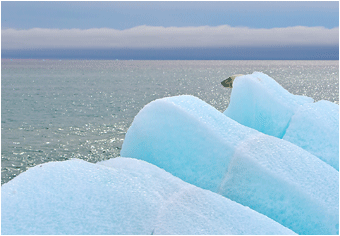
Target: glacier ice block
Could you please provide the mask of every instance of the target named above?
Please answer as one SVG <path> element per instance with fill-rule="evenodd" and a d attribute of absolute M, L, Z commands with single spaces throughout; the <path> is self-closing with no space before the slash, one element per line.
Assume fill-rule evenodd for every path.
<path fill-rule="evenodd" d="M 326 101 L 319 101 L 313 104 L 313 99 L 308 97 L 291 94 L 277 83 L 275 80 L 264 74 L 259 72 L 255 72 L 252 74 L 237 77 L 234 82 L 234 86 L 231 94 L 230 103 L 224 114 L 242 124 L 255 129 L 263 133 L 287 140 L 292 143 L 301 147 L 335 168 L 339 171 L 339 105 Z"/>
<path fill-rule="evenodd" d="M 188 95 L 160 99 L 152 102 L 144 107 L 136 116 L 126 135 L 121 152 L 122 156 L 141 159 L 158 166 L 187 182 L 205 189 L 211 190 L 264 214 L 299 234 L 338 234 L 339 212 L 339 173 L 333 168 L 305 150 L 287 141 L 267 135 L 240 124 L 226 116 L 198 98 Z"/>
<path fill-rule="evenodd" d="M 225 116 L 210 105 L 195 97 L 187 95 L 159 99 L 148 104 L 137 114 L 125 137 L 120 155 L 126 157 L 131 157 L 141 159 L 162 168 L 185 181 L 200 187 L 216 192 L 227 169 L 230 160 L 238 143 L 250 135 L 256 135 L 258 131 L 248 128 Z"/>
<path fill-rule="evenodd" d="M 308 103 L 303 105 L 292 117 L 289 125 L 283 138 L 284 139 L 301 147 L 316 156 L 336 169 L 339 170 L 339 105 L 323 100 L 322 100 L 315 103 Z"/>
<path fill-rule="evenodd" d="M 139 160 L 126 158 L 117 158 L 95 164 L 76 159 L 62 162 L 53 162 L 37 166 L 28 170 L 2 186 L 1 229 L 1 234 L 55 234 L 88 234 L 93 235 L 108 234 L 112 235 L 123 234 L 141 234 L 145 235 L 158 234 L 280 234 L 293 234 L 295 233 L 267 217 L 257 212 L 212 192 L 191 185 L 155 166 Z"/>
<path fill-rule="evenodd" d="M 239 144 L 220 187 L 219 193 L 233 200 L 264 214 L 300 234 L 339 234 L 339 224 L 339 176 L 336 170 L 310 153 L 287 141 L 263 134 L 250 137 Z"/>
<path fill-rule="evenodd" d="M 260 72 L 254 72 L 253 74 L 245 75 L 237 77 L 234 81 L 228 108 L 225 110 L 224 114 L 242 124 L 255 129 L 263 133 L 277 137 L 282 138 L 289 124 L 291 117 L 302 104 L 314 102 L 313 99 L 305 96 L 293 95 L 286 90 L 274 80 L 267 75 Z"/>

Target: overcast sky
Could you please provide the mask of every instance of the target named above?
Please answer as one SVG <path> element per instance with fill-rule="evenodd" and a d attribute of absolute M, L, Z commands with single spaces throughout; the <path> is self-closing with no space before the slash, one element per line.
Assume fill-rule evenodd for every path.
<path fill-rule="evenodd" d="M 332 2 L 1 2 L 2 44 L 2 50 L 69 49 L 162 49 L 180 48 L 213 48 L 248 47 L 318 47 L 338 47 L 339 41 L 339 2 Z"/>

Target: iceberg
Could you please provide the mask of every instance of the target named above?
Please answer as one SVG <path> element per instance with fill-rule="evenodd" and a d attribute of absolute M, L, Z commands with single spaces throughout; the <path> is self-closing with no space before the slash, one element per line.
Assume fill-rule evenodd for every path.
<path fill-rule="evenodd" d="M 260 132 L 240 124 L 196 97 L 186 95 L 159 99 L 154 101 L 145 106 L 136 116 L 126 135 L 121 152 L 122 156 L 144 160 L 165 170 L 187 182 L 197 186 L 220 194 L 234 201 L 258 211 L 299 234 L 339 234 L 339 173 L 335 169 L 307 151 L 287 141 Z M 304 97 L 300 97 L 294 104 L 302 104 L 310 99 Z"/>
<path fill-rule="evenodd" d="M 31 168 L 2 186 L 1 193 L 1 234 L 236 234 L 339 234 L 339 116 L 339 106 L 326 101 L 315 102 L 310 98 L 291 94 L 267 75 L 256 72 L 251 75 L 240 76 L 235 79 L 229 107 L 223 114 L 198 98 L 188 95 L 158 99 L 145 106 L 136 116 L 125 137 L 120 157 L 94 164 L 76 159 L 60 162 L 51 162 Z"/>
<path fill-rule="evenodd" d="M 95 164 L 76 159 L 60 162 L 52 162 L 40 165 L 28 170 L 2 186 L 1 219 L 1 234 L 88 234 L 94 235 L 103 234 L 142 234 L 146 235 L 155 234 L 279 234 L 287 234 L 291 235 L 295 233 L 267 217 L 257 212 L 210 191 L 202 189 L 187 183 L 159 168 L 151 164 L 135 159 L 119 157 Z"/>
<path fill-rule="evenodd" d="M 282 138 L 292 116 L 299 108 L 303 104 L 308 103 L 312 103 L 314 99 L 304 96 L 294 95 L 290 93 L 274 80 L 267 75 L 260 72 L 254 72 L 253 74 L 240 76 L 235 79 L 233 85 L 229 105 L 224 113 L 226 115 L 239 123 L 257 130 L 263 133 L 280 138 Z"/>
<path fill-rule="evenodd" d="M 297 145 L 311 153 L 332 166 L 339 171 L 339 105 L 324 100 L 313 103 L 313 99 L 305 96 L 294 95 L 290 93 L 269 76 L 259 72 L 255 72 L 252 74 L 237 77 L 234 81 L 229 105 L 224 114 L 238 122 L 266 134 L 287 140 L 292 143 Z"/>

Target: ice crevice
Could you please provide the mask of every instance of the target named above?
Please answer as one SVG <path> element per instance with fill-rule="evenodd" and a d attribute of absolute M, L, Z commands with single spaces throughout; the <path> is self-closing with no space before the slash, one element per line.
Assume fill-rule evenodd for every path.
<path fill-rule="evenodd" d="M 282 139 L 285 135 L 286 133 L 288 128 L 290 125 L 292 119 L 291 117 L 288 121 L 286 126 L 284 127 L 282 135 L 278 138 Z"/>

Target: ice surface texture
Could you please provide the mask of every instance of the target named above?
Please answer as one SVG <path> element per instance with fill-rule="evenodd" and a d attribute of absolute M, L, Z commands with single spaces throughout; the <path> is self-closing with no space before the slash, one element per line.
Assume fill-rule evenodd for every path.
<path fill-rule="evenodd" d="M 2 234 L 142 234 L 146 235 L 155 234 L 292 234 L 295 233 L 267 217 L 239 204 L 210 191 L 205 190 L 189 184 L 153 165 L 140 160 L 125 158 L 117 158 L 95 164 L 76 159 L 62 162 L 52 162 L 32 168 L 2 186 Z"/>
<path fill-rule="evenodd" d="M 292 117 L 289 125 L 283 138 L 284 139 L 299 146 L 318 157 L 338 170 L 339 170 L 339 105 L 323 100 L 322 100 L 315 103 L 308 103 L 303 105 Z"/>
<path fill-rule="evenodd" d="M 187 182 L 205 189 L 211 190 L 264 214 L 299 234 L 338 234 L 339 210 L 339 174 L 335 169 L 303 149 L 287 141 L 271 136 L 262 133 L 238 123 L 199 99 L 192 96 L 179 96 L 156 100 L 144 107 L 135 118 L 126 135 L 121 152 L 122 156 L 131 157 L 144 160 L 160 167 Z"/>
<path fill-rule="evenodd" d="M 314 103 L 312 98 L 291 94 L 269 76 L 259 72 L 254 72 L 253 74 L 241 76 L 234 80 L 233 89 L 231 94 L 230 103 L 224 114 L 242 124 L 255 129 L 263 133 L 287 140 L 299 146 L 315 155 L 339 171 L 339 105 L 326 101 L 321 101 Z"/>

